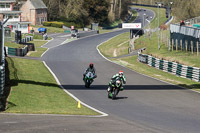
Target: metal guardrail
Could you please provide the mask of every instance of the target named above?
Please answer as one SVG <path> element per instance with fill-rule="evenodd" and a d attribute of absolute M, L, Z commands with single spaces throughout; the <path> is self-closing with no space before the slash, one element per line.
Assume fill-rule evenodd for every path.
<path fill-rule="evenodd" d="M 157 69 L 159 69 L 163 71 L 167 72 L 180 77 L 190 79 L 197 82 L 200 82 L 200 68 L 194 67 L 192 67 L 184 65 L 177 63 L 164 60 L 159 59 L 152 56 L 145 54 L 141 54 L 139 51 L 138 54 L 138 59 L 139 61 L 148 65 Z"/>

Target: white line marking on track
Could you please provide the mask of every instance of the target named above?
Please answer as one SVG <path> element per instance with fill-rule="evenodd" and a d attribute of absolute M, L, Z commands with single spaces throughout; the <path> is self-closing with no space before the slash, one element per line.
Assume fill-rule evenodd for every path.
<path fill-rule="evenodd" d="M 90 117 L 101 117 L 108 116 L 108 114 L 107 114 L 92 107 L 88 105 L 81 101 L 71 93 L 65 89 L 64 88 L 60 83 L 57 77 L 56 76 L 47 65 L 43 60 L 43 62 L 44 64 L 51 73 L 55 79 L 58 85 L 69 95 L 75 100 L 78 102 L 79 100 L 80 102 L 80 103 L 88 108 L 89 108 L 103 115 L 91 116 L 87 116 Z"/>

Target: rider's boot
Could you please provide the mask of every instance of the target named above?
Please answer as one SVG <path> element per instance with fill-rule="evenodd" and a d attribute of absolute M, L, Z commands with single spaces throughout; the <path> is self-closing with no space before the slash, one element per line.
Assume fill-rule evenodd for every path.
<path fill-rule="evenodd" d="M 120 88 L 120 91 L 123 91 L 124 89 L 124 87 L 122 85 Z"/>

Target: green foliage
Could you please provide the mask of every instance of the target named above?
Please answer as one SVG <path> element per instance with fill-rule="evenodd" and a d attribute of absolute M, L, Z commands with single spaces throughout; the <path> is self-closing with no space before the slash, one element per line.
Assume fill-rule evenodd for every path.
<path fill-rule="evenodd" d="M 42 41 L 43 37 L 43 36 L 38 34 L 34 34 L 33 39 L 41 39 Z"/>
<path fill-rule="evenodd" d="M 51 22 L 45 22 L 44 21 L 43 26 L 48 26 L 52 27 L 61 28 L 63 27 L 63 25 L 67 27 L 75 26 L 73 27 L 77 28 L 81 28 L 85 25 L 79 23 L 71 22 L 60 22 L 55 21 Z"/>
<path fill-rule="evenodd" d="M 63 28 L 61 27 L 65 24 L 62 22 L 52 22 L 51 25 L 52 27 Z"/>
<path fill-rule="evenodd" d="M 79 24 L 74 22 L 64 22 L 64 26 L 69 27 L 74 26 L 76 28 L 82 28 L 83 26 L 83 24 Z"/>
<path fill-rule="evenodd" d="M 48 17 L 49 21 L 62 21 L 64 20 L 60 20 L 60 18 L 66 18 L 67 22 L 72 22 L 77 23 L 84 26 L 88 25 L 94 22 L 100 23 L 108 23 L 110 19 L 111 20 L 113 20 L 109 22 L 112 22 L 120 19 L 125 17 L 128 11 L 128 3 L 132 0 L 43 0 L 43 1 L 46 5 L 48 8 Z M 110 14 L 109 16 L 109 12 L 113 12 Z M 111 4 L 111 3 L 115 3 L 116 4 Z M 111 10 L 111 6 L 113 7 Z"/>
<path fill-rule="evenodd" d="M 63 28 L 61 27 L 65 24 L 62 22 L 58 22 L 54 21 L 52 22 L 45 22 L 44 21 L 43 26 L 49 26 L 59 28 Z"/>
<path fill-rule="evenodd" d="M 84 8 L 86 9 L 89 14 L 89 16 L 91 20 L 91 21 L 101 23 L 107 21 L 108 17 L 109 10 L 110 4 L 110 0 L 85 0 L 84 4 Z"/>
<path fill-rule="evenodd" d="M 43 26 L 51 26 L 51 22 L 43 22 Z"/>

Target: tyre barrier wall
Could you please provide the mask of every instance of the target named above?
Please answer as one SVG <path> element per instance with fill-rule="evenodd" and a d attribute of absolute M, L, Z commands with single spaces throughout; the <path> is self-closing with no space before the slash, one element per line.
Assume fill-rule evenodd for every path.
<path fill-rule="evenodd" d="M 19 56 L 25 56 L 28 52 L 28 46 L 27 45 L 23 48 L 14 48 L 6 47 L 6 52 L 8 55 Z"/>
<path fill-rule="evenodd" d="M 33 36 L 27 36 L 24 38 L 22 38 L 21 43 L 26 43 L 30 41 L 33 41 Z"/>
<path fill-rule="evenodd" d="M 149 55 L 143 54 L 142 55 L 139 51 L 138 53 L 138 60 L 141 62 L 146 64 L 150 66 L 161 70 L 175 75 L 180 77 L 190 79 L 197 82 L 200 82 L 200 68 L 194 67 L 192 67 L 184 65 L 177 63 L 164 60 L 159 59 Z"/>
<path fill-rule="evenodd" d="M 0 66 L 0 111 L 6 110 L 5 109 L 6 103 L 4 94 L 4 90 L 5 86 L 4 88 L 5 84 L 5 59 L 2 64 Z"/>
<path fill-rule="evenodd" d="M 5 84 L 5 64 L 4 61 L 0 67 L 0 95 L 3 95 L 4 86 Z"/>

